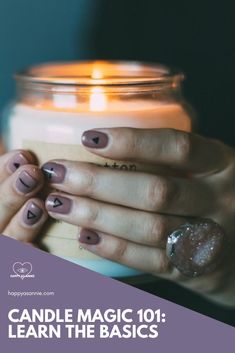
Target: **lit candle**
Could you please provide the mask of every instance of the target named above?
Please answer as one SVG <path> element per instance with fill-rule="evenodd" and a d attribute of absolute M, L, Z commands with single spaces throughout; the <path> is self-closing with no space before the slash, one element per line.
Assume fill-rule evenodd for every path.
<path fill-rule="evenodd" d="M 37 156 L 40 164 L 52 159 L 65 159 L 89 162 L 132 171 L 137 170 L 152 172 L 157 170 L 152 166 L 144 166 L 127 162 L 107 160 L 90 153 L 81 144 L 82 133 L 86 130 L 97 128 L 121 127 L 150 128 L 172 128 L 191 131 L 191 119 L 184 106 L 180 92 L 180 86 L 182 75 L 169 72 L 166 68 L 159 66 L 124 63 L 100 62 L 84 62 L 86 63 L 45 65 L 34 68 L 17 77 L 20 93 L 20 98 L 11 111 L 8 124 L 8 149 L 24 148 L 33 151 Z M 77 241 L 78 228 L 62 222 L 51 221 L 43 235 L 43 243 L 51 253 L 68 259 L 89 268 L 111 276 L 127 276 L 135 274 L 134 270 L 125 267 L 100 258 L 79 247 Z"/>

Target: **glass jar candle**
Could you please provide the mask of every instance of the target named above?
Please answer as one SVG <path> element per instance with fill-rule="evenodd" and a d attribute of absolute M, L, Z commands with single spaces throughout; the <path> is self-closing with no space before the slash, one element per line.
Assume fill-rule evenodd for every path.
<path fill-rule="evenodd" d="M 186 131 L 190 131 L 192 127 L 192 116 L 190 108 L 183 98 L 181 90 L 182 81 L 184 77 L 182 73 L 157 64 L 146 64 L 133 62 L 90 61 L 88 62 L 60 63 L 46 64 L 34 67 L 16 75 L 17 91 L 17 100 L 8 107 L 5 120 L 5 145 L 7 150 L 23 148 L 32 151 L 37 157 L 40 165 L 51 159 L 64 159 L 82 161 L 98 164 L 102 166 L 125 170 L 131 173 L 138 171 L 144 171 L 152 173 L 164 173 L 164 170 L 151 166 L 129 162 L 107 160 L 89 153 L 81 144 L 81 136 L 84 131 L 89 129 L 114 127 L 155 128 L 172 128 Z M 138 274 L 135 270 L 98 257 L 80 247 L 77 240 L 78 232 L 78 227 L 61 222 L 50 220 L 44 230 L 42 236 L 42 244 L 49 252 L 106 275 L 116 277 L 132 276 Z"/>

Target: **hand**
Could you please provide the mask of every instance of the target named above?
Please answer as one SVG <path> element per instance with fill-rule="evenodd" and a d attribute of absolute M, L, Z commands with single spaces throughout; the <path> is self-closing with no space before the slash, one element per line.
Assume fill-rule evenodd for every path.
<path fill-rule="evenodd" d="M 15 150 L 0 156 L 0 233 L 25 242 L 31 242 L 34 240 L 41 228 L 47 218 L 47 213 L 45 209 L 43 201 L 34 197 L 42 187 L 44 182 L 42 172 L 35 164 L 34 158 L 29 152 L 20 150 Z"/>
<path fill-rule="evenodd" d="M 89 131 L 83 135 L 83 143 L 92 153 L 115 160 L 137 161 L 145 164 L 160 165 L 168 168 L 169 174 L 172 169 L 179 171 L 180 177 L 114 170 L 85 163 L 60 160 L 52 161 L 44 166 L 44 170 L 54 169 L 51 179 L 52 185 L 62 193 L 49 195 L 46 204 L 47 209 L 52 217 L 83 227 L 80 237 L 80 241 L 86 249 L 98 255 L 143 271 L 177 281 L 222 303 L 235 305 L 235 279 L 235 259 L 228 256 L 225 263 L 212 273 L 193 279 L 186 278 L 170 265 L 165 248 L 168 235 L 191 217 L 209 218 L 217 222 L 225 229 L 232 248 L 235 244 L 235 224 L 234 220 L 235 208 L 235 150 L 217 141 L 204 138 L 193 134 L 167 129 L 144 130 L 125 128 L 115 128 Z M 53 208 L 56 197 L 62 202 L 60 207 Z"/>

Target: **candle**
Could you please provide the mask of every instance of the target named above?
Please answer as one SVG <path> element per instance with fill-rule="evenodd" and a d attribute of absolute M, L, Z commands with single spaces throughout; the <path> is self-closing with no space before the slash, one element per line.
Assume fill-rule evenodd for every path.
<path fill-rule="evenodd" d="M 86 130 L 105 127 L 166 128 L 172 128 L 191 131 L 191 118 L 180 93 L 182 74 L 174 73 L 161 66 L 130 63 L 102 62 L 82 62 L 73 64 L 53 64 L 39 66 L 17 76 L 18 90 L 20 97 L 11 110 L 9 115 L 7 140 L 9 149 L 24 148 L 33 151 L 41 164 L 51 159 L 65 159 L 89 162 L 129 171 L 164 172 L 158 168 L 151 166 L 144 166 L 138 163 L 108 160 L 94 155 L 87 151 L 81 144 L 82 133 Z M 89 268 L 110 276 L 119 277 L 129 276 L 137 273 L 136 271 L 100 258 L 79 247 L 77 240 L 78 231 L 77 227 L 61 222 L 51 221 L 43 235 L 43 245 L 52 253 Z"/>

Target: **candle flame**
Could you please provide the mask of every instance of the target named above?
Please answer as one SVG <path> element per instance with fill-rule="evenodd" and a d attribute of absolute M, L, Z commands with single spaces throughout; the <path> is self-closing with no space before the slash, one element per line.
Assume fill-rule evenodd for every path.
<path fill-rule="evenodd" d="M 96 68 L 94 68 L 92 72 L 91 77 L 93 79 L 102 79 L 103 77 L 103 73 L 100 69 Z"/>
<path fill-rule="evenodd" d="M 104 92 L 104 89 L 100 87 L 93 87 L 91 88 L 90 103 L 90 111 L 103 111 L 107 109 L 107 98 Z"/>

